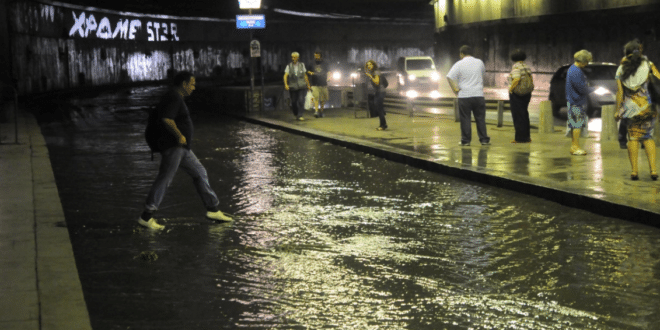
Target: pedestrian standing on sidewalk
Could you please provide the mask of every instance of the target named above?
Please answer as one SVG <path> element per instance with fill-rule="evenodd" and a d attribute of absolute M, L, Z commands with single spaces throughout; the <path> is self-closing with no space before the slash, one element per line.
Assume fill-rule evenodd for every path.
<path fill-rule="evenodd" d="M 374 105 L 377 113 L 379 117 L 379 126 L 375 130 L 382 131 L 388 128 L 385 117 L 384 105 L 385 89 L 381 84 L 382 81 L 381 76 L 381 72 L 378 68 L 377 64 L 374 60 L 370 60 L 366 62 L 365 69 L 365 74 L 370 80 L 373 92 Z"/>
<path fill-rule="evenodd" d="M 164 94 L 159 103 L 153 111 L 155 126 L 153 130 L 158 149 L 161 155 L 161 161 L 158 174 L 147 197 L 144 210 L 138 221 L 140 225 L 152 229 L 164 229 L 163 225 L 158 224 L 153 217 L 154 213 L 158 210 L 167 190 L 179 167 L 183 168 L 187 174 L 191 176 L 197 191 L 207 209 L 206 217 L 215 220 L 229 221 L 233 220 L 218 210 L 219 200 L 210 186 L 207 171 L 197 158 L 191 149 L 192 135 L 194 130 L 189 110 L 183 98 L 190 96 L 195 89 L 196 82 L 194 76 L 189 72 L 184 71 L 177 74 L 173 79 L 173 87 Z"/>
<path fill-rule="evenodd" d="M 640 141 L 643 143 L 649 164 L 651 179 L 656 181 L 658 177 L 656 169 L 656 146 L 653 137 L 654 126 L 657 115 L 655 108 L 651 103 L 649 88 L 649 82 L 652 75 L 660 80 L 660 74 L 653 63 L 643 56 L 638 42 L 633 41 L 626 44 L 624 48 L 625 59 L 617 70 L 616 75 L 617 87 L 616 104 L 618 109 L 615 119 L 627 118 L 628 141 L 627 146 L 632 169 L 630 175 L 632 180 L 638 180 L 638 154 Z"/>
<path fill-rule="evenodd" d="M 579 137 L 588 137 L 588 118 L 586 114 L 587 105 L 589 90 L 586 76 L 583 70 L 593 59 L 592 54 L 586 50 L 580 50 L 574 54 L 574 64 L 570 66 L 567 72 L 566 83 L 565 87 L 566 93 L 568 113 L 567 128 L 567 136 L 572 138 L 572 142 L 570 152 L 573 155 L 586 155 L 586 151 L 581 148 L 579 144 Z"/>
<path fill-rule="evenodd" d="M 618 137 L 619 144 L 621 149 L 627 149 L 627 143 L 628 139 L 627 137 L 628 133 L 627 132 L 627 128 L 629 120 L 626 118 L 622 118 L 619 122 Z M 643 53 L 643 45 L 640 40 L 636 38 L 631 42 L 635 42 L 639 44 L 639 49 L 640 53 Z M 626 59 L 625 54 L 620 61 L 620 65 L 622 65 Z M 625 52 L 625 45 L 624 47 L 624 54 Z M 642 146 L 643 149 L 643 143 Z"/>
<path fill-rule="evenodd" d="M 326 66 L 323 62 L 322 54 L 316 51 L 314 55 L 315 63 L 312 68 L 312 71 L 308 71 L 307 74 L 311 76 L 311 87 L 315 110 L 315 118 L 324 117 L 324 104 L 329 100 L 329 94 L 327 85 L 330 78 L 330 74 Z"/>
<path fill-rule="evenodd" d="M 459 113 L 461 132 L 461 139 L 458 145 L 465 146 L 469 146 L 471 141 L 471 114 L 473 114 L 476 122 L 478 136 L 482 145 L 490 145 L 490 137 L 488 136 L 485 121 L 485 100 L 483 90 L 483 76 L 485 72 L 485 67 L 482 61 L 472 56 L 472 50 L 470 46 L 464 45 L 460 49 L 460 58 L 462 59 L 454 64 L 447 75 L 448 81 L 452 89 L 458 98 Z"/>
<path fill-rule="evenodd" d="M 515 130 L 515 138 L 510 143 L 531 143 L 530 130 L 530 125 L 528 108 L 534 87 L 531 69 L 524 63 L 526 57 L 526 53 L 520 49 L 516 49 L 511 55 L 511 59 L 514 63 L 509 79 L 509 95 L 513 122 Z"/>
<path fill-rule="evenodd" d="M 304 120 L 303 115 L 304 101 L 307 91 L 311 89 L 307 75 L 307 71 L 304 64 L 298 60 L 300 56 L 298 52 L 294 52 L 291 54 L 292 62 L 286 66 L 284 77 L 283 77 L 285 89 L 289 91 L 291 102 L 291 107 L 295 118 L 300 121 Z"/>

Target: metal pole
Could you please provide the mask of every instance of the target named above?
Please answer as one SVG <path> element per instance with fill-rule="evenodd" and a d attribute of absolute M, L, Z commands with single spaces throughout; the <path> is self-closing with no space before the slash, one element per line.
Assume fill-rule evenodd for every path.
<path fill-rule="evenodd" d="M 15 134 L 15 144 L 18 144 L 18 122 L 17 118 L 18 110 L 18 93 L 16 88 L 14 87 L 12 87 L 14 91 L 14 114 Z"/>
<path fill-rule="evenodd" d="M 260 66 L 261 72 L 261 100 L 260 109 L 262 113 L 265 109 L 264 108 L 264 96 L 265 92 L 264 83 L 264 73 L 265 71 L 263 63 L 263 58 L 261 62 L 263 64 Z"/>
<path fill-rule="evenodd" d="M 498 100 L 497 110 L 498 112 L 497 119 L 498 117 L 497 127 L 502 127 L 503 125 L 503 117 L 504 105 L 504 101 L 502 100 Z"/>
<path fill-rule="evenodd" d="M 250 81 L 250 93 L 249 108 L 248 112 L 252 112 L 254 107 L 253 102 L 254 104 L 254 60 L 252 56 L 251 43 L 253 38 L 253 34 L 252 29 L 250 29 L 249 34 L 250 44 L 249 48 L 250 52 L 250 76 L 251 74 Z M 252 10 L 250 8 L 249 12 L 250 16 L 252 14 Z"/>

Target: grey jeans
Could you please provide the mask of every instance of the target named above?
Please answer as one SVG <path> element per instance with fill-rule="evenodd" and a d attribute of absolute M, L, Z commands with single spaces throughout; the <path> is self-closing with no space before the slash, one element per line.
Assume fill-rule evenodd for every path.
<path fill-rule="evenodd" d="M 183 168 L 186 173 L 192 177 L 195 186 L 207 209 L 213 209 L 219 204 L 219 200 L 209 184 L 208 176 L 206 170 L 192 151 L 182 147 L 174 147 L 166 150 L 161 153 L 161 160 L 159 172 L 148 195 L 145 205 L 145 209 L 151 212 L 155 212 L 159 207 L 165 195 L 166 191 L 173 179 L 179 167 Z"/>

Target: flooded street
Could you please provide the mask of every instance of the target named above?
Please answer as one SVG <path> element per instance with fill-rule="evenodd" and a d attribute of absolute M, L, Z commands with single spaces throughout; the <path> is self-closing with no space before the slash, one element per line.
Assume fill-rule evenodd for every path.
<path fill-rule="evenodd" d="M 153 160 L 143 137 L 148 109 L 165 89 L 161 87 L 143 87 L 91 96 L 34 101 L 48 145 L 93 329 L 595 329 L 656 329 L 660 321 L 660 229 L 600 216 L 526 195 L 425 171 L 327 143 L 225 117 L 193 96 L 189 103 L 195 125 L 193 150 L 206 168 L 223 210 L 235 215 L 234 223 L 215 223 L 204 218 L 205 209 L 190 179 L 182 170 L 176 176 L 157 215 L 166 229 L 156 233 L 136 225 L 146 196 L 156 175 L 160 158 L 157 154 Z"/>

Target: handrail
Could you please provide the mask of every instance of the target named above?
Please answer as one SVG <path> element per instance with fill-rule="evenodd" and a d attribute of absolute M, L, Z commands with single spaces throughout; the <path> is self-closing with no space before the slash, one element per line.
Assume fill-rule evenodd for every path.
<path fill-rule="evenodd" d="M 415 109 L 415 105 L 420 105 L 442 107 L 454 107 L 455 122 L 460 122 L 458 107 L 457 97 L 446 97 L 434 99 L 432 98 L 422 98 L 410 99 L 399 95 L 387 94 L 385 98 L 384 105 L 396 108 L 407 109 L 410 117 L 414 117 Z M 486 110 L 496 110 L 498 113 L 497 117 L 498 119 L 497 127 L 503 127 L 503 114 L 505 110 L 510 110 L 510 104 L 508 100 L 496 99 L 486 99 Z"/>
<path fill-rule="evenodd" d="M 3 82 L 0 82 L 1 83 L 3 88 L 6 86 L 11 88 L 12 91 L 13 89 L 14 95 L 14 126 L 15 126 L 14 130 L 15 136 L 14 140 L 14 144 L 18 144 L 18 122 L 17 118 L 18 114 L 18 92 L 15 86 L 7 84 Z M 1 140 L 0 144 L 2 144 Z"/>

